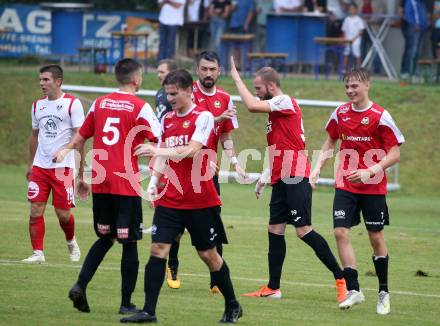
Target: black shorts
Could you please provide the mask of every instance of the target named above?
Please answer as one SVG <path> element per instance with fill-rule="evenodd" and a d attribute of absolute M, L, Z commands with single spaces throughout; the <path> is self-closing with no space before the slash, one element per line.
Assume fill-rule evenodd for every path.
<path fill-rule="evenodd" d="M 295 184 L 290 184 L 286 183 L 281 180 L 272 186 L 272 192 L 270 204 L 270 218 L 269 223 L 270 225 L 286 223 L 291 224 L 295 227 L 299 227 L 311 225 L 312 189 L 308 178 L 303 178 L 301 181 Z"/>
<path fill-rule="evenodd" d="M 183 233 L 186 227 L 191 237 L 192 244 L 198 251 L 204 251 L 213 248 L 221 243 L 228 244 L 225 230 L 220 215 L 219 206 L 199 209 L 178 209 L 159 206 L 155 208 L 152 229 L 152 243 L 166 243 L 171 244 L 178 235 Z"/>
<path fill-rule="evenodd" d="M 333 206 L 333 221 L 334 227 L 341 227 L 350 228 L 359 224 L 360 222 L 360 214 L 361 210 L 367 230 L 372 231 L 379 231 L 383 229 L 385 225 L 389 225 L 389 217 L 387 204 L 385 195 L 374 195 L 358 194 L 339 189 L 336 188 Z"/>
<path fill-rule="evenodd" d="M 137 196 L 127 196 L 111 194 L 98 193 L 94 193 L 92 197 L 93 199 L 93 210 L 94 228 L 98 237 L 116 238 L 120 242 L 124 243 L 142 239 L 142 210 L 141 197 Z"/>

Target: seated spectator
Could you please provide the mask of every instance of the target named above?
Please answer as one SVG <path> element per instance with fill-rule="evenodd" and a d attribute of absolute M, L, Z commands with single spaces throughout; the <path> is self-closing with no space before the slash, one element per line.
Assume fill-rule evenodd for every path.
<path fill-rule="evenodd" d="M 303 0 L 274 0 L 274 8 L 277 13 L 284 13 L 301 12 L 303 7 Z"/>
<path fill-rule="evenodd" d="M 304 11 L 307 12 L 323 13 L 327 11 L 327 0 L 305 0 L 304 7 Z"/>
<path fill-rule="evenodd" d="M 349 16 L 344 19 L 342 26 L 342 31 L 346 39 L 350 41 L 345 50 L 344 55 L 344 66 L 347 71 L 348 69 L 348 63 L 350 54 L 355 58 L 356 62 L 356 67 L 360 67 L 361 63 L 361 37 L 364 31 L 365 27 L 363 19 L 359 16 L 358 11 L 358 7 L 355 3 L 351 3 L 348 8 L 349 12 Z"/>

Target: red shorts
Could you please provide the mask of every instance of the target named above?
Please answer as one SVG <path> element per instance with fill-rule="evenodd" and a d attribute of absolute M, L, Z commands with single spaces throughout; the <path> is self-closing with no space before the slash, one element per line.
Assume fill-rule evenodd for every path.
<path fill-rule="evenodd" d="M 28 200 L 31 202 L 47 202 L 51 189 L 52 191 L 52 203 L 55 208 L 63 209 L 67 210 L 75 206 L 74 199 L 74 173 L 73 169 L 65 167 L 66 168 L 55 168 L 47 169 L 35 166 L 33 166 L 32 169 L 30 179 L 28 186 Z"/>

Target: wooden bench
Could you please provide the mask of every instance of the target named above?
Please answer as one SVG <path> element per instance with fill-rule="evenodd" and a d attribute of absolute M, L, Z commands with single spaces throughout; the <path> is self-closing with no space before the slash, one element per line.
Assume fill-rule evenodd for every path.
<path fill-rule="evenodd" d="M 285 78 L 287 69 L 286 60 L 289 54 L 285 53 L 281 53 L 261 52 L 252 52 L 247 54 L 247 56 L 249 60 L 249 72 L 251 77 L 253 74 L 253 65 L 254 61 L 260 62 L 263 66 L 269 66 L 268 61 L 276 62 L 276 61 L 280 62 L 283 66 L 283 75 Z"/>
<path fill-rule="evenodd" d="M 317 80 L 319 76 L 319 67 L 321 60 L 321 56 L 323 55 L 325 56 L 327 52 L 335 53 L 338 59 L 338 63 L 337 66 L 339 79 L 342 79 L 343 66 L 343 61 L 344 51 L 346 46 L 352 42 L 342 37 L 315 37 L 314 42 L 318 45 L 317 49 L 315 65 L 315 80 Z M 329 71 L 328 73 L 328 68 L 325 71 L 326 79 L 328 79 Z M 327 62 L 325 62 L 325 66 L 328 67 Z"/>
<path fill-rule="evenodd" d="M 222 64 L 226 72 L 228 72 L 229 54 L 231 47 L 236 49 L 236 47 L 240 49 L 241 61 L 241 68 L 243 69 L 244 75 L 243 77 L 246 77 L 247 55 L 250 51 L 252 47 L 252 42 L 256 36 L 253 34 L 244 34 L 226 33 L 221 36 L 222 50 L 220 55 Z"/>
<path fill-rule="evenodd" d="M 426 83 L 429 83 L 435 80 L 437 84 L 440 80 L 440 58 L 436 58 L 438 59 L 420 59 L 417 61 L 417 65 L 419 66 L 421 74 L 423 78 Z"/>

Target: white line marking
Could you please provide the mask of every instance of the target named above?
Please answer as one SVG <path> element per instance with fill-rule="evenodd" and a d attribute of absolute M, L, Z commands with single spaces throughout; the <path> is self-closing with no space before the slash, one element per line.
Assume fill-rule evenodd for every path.
<path fill-rule="evenodd" d="M 24 263 L 20 261 L 0 259 L 0 266 L 36 266 L 56 268 L 63 268 L 80 269 L 83 265 L 67 264 L 48 263 L 36 264 L 28 263 Z M 429 298 L 436 298 L 440 299 L 440 294 L 433 294 L 419 293 L 407 291 L 396 291 L 394 290 L 390 293 L 406 296 L 411 296 Z M 308 287 L 331 288 L 335 286 L 328 284 L 310 283 L 302 282 L 282 281 L 283 284 L 298 286 Z M 237 277 L 233 277 L 234 280 L 239 280 L 249 282 L 263 283 L 267 282 L 267 279 L 251 278 Z M 199 277 L 208 278 L 208 274 L 181 273 L 179 274 L 183 276 L 194 277 L 201 278 Z M 120 271 L 119 267 L 104 266 L 100 266 L 99 269 L 101 270 L 116 271 Z M 362 290 L 367 291 L 377 292 L 377 289 L 366 288 L 362 288 Z M 142 274 L 143 268 L 138 269 Z"/>

